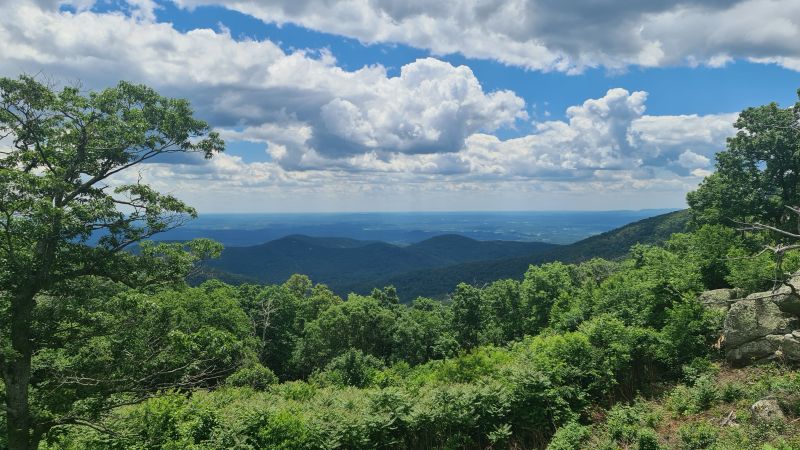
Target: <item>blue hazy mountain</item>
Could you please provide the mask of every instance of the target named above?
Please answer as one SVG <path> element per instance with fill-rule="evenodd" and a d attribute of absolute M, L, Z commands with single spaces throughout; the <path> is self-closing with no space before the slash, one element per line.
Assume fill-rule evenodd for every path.
<path fill-rule="evenodd" d="M 401 244 L 336 237 L 316 237 L 304 235 L 291 235 L 253 246 L 228 246 L 220 258 L 207 262 L 204 278 L 216 278 L 236 284 L 246 282 L 279 283 L 296 273 L 308 275 L 316 282 L 325 283 L 342 296 L 350 292 L 367 293 L 374 287 L 394 285 L 403 299 L 408 300 L 421 296 L 442 297 L 461 281 L 480 284 L 503 278 L 520 278 L 529 265 L 552 261 L 577 262 L 596 257 L 611 259 L 623 256 L 634 243 L 661 243 L 672 234 L 685 229 L 688 216 L 685 210 L 646 218 L 566 245 L 541 242 L 490 240 L 481 241 L 457 234 L 440 235 L 410 244 Z"/>
<path fill-rule="evenodd" d="M 462 263 L 543 253 L 559 246 L 551 243 L 508 241 L 480 241 L 458 235 L 442 235 L 409 245 L 400 245 L 377 241 L 362 241 L 345 238 L 321 238 L 302 235 L 291 235 L 256 246 L 238 247 L 227 247 L 220 258 L 208 262 L 206 266 L 221 273 L 234 274 L 241 279 L 247 279 L 264 283 L 281 283 L 294 273 L 305 274 L 318 281 L 326 283 L 336 290 L 343 286 L 383 277 L 417 270 L 438 268 Z"/>
<path fill-rule="evenodd" d="M 182 227 L 159 235 L 157 239 L 170 240 L 185 240 L 200 237 L 212 238 L 228 246 L 252 246 L 293 235 L 348 238 L 363 241 L 379 241 L 398 244 L 416 243 L 438 235 L 456 234 L 478 240 L 497 240 L 539 242 L 567 244 L 649 217 L 672 211 L 667 208 L 635 211 L 579 211 L 493 212 L 459 212 L 359 213 L 267 214 L 201 214 L 199 218 Z"/>

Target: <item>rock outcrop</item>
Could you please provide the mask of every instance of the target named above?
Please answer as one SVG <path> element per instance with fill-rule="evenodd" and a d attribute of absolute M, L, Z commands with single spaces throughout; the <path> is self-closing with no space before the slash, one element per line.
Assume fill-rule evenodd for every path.
<path fill-rule="evenodd" d="M 752 419 L 757 422 L 764 423 L 769 423 L 777 421 L 785 421 L 785 415 L 780 406 L 779 402 L 774 399 L 762 399 L 753 404 L 750 408 L 752 415 Z"/>
<path fill-rule="evenodd" d="M 800 277 L 794 277 L 789 283 L 776 290 L 751 294 L 744 298 L 736 299 L 737 293 L 732 290 L 718 290 L 706 292 L 700 297 L 700 301 L 709 308 L 726 311 L 723 329 L 723 343 L 727 358 L 732 364 L 740 366 L 778 359 L 788 362 L 800 363 L 800 294 Z"/>
<path fill-rule="evenodd" d="M 738 289 L 717 289 L 704 292 L 700 295 L 699 300 L 705 307 L 725 313 L 728 311 L 732 304 L 742 298 L 742 291 Z"/>

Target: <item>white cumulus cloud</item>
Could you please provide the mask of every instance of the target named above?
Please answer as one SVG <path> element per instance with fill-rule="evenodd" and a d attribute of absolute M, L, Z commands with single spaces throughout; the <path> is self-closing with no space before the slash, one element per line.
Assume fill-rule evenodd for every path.
<path fill-rule="evenodd" d="M 74 4 L 75 12 L 60 11 L 56 0 L 0 2 L 0 76 L 14 76 L 21 72 L 50 74 L 64 81 L 81 80 L 86 88 L 103 88 L 123 79 L 150 84 L 165 94 L 189 98 L 200 115 L 221 131 L 226 141 L 263 144 L 265 161 L 254 162 L 235 154 L 224 154 L 209 161 L 187 158 L 152 163 L 141 169 L 145 179 L 208 210 L 263 209 L 266 203 L 281 209 L 355 208 L 341 202 L 351 201 L 371 208 L 389 201 L 401 208 L 421 202 L 443 209 L 474 207 L 492 209 L 501 205 L 500 197 L 522 201 L 540 193 L 569 196 L 612 192 L 611 203 L 632 192 L 670 192 L 673 199 L 694 186 L 710 168 L 714 153 L 724 147 L 725 137 L 730 135 L 735 114 L 662 116 L 646 115 L 647 93 L 615 89 L 566 110 L 566 119 L 536 122 L 532 133 L 511 139 L 498 138 L 497 130 L 529 120 L 524 100 L 511 91 L 486 91 L 468 66 L 455 66 L 432 57 L 404 65 L 397 76 L 389 76 L 385 67 L 378 65 L 348 71 L 337 65 L 336 56 L 325 50 L 285 51 L 269 40 L 235 40 L 227 30 L 197 29 L 182 33 L 167 23 L 153 23 L 151 14 L 158 5 L 148 1 L 132 2 L 128 13 L 96 13 L 86 9 L 92 3 Z M 433 6 L 428 3 L 380 3 L 403 20 L 423 20 Z M 473 20 L 477 9 L 456 9 L 458 20 Z M 306 3 L 279 6 L 302 18 Z M 504 33 L 524 37 L 525 29 L 511 22 Z M 505 19 L 529 13 L 523 8 L 514 14 L 504 2 Z M 367 9 L 350 11 L 368 22 L 373 19 Z M 487 34 L 482 45 L 498 45 L 495 34 Z M 243 2 L 230 7 L 246 9 L 253 5 Z M 424 30 L 438 34 L 432 21 Z M 491 0 L 480 4 L 489 9 Z M 348 18 L 336 17 L 344 25 Z"/>
<path fill-rule="evenodd" d="M 468 57 L 491 59 L 531 69 L 578 72 L 588 67 L 605 67 L 616 71 L 632 65 L 646 67 L 705 64 L 716 68 L 736 59 L 775 63 L 796 70 L 800 67 L 800 3 L 795 0 L 645 0 L 641 1 L 595 0 L 307 0 L 172 0 L 178 5 L 189 8 L 205 5 L 219 5 L 253 16 L 270 23 L 292 23 L 316 30 L 355 38 L 368 43 L 401 43 L 430 50 L 435 54 L 460 53 Z"/>

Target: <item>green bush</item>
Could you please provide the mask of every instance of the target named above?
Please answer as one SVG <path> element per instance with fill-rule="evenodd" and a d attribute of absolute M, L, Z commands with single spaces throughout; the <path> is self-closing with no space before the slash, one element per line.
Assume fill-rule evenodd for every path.
<path fill-rule="evenodd" d="M 323 384 L 331 384 L 339 386 L 345 386 L 364 387 L 372 384 L 377 374 L 384 366 L 381 360 L 371 355 L 365 354 L 361 351 L 356 349 L 351 349 L 343 354 L 334 358 L 328 363 L 323 371 L 314 375 L 312 379 Z"/>
<path fill-rule="evenodd" d="M 701 376 L 716 376 L 719 372 L 720 368 L 707 358 L 703 357 L 696 357 L 689 363 L 682 367 L 682 373 L 685 380 L 690 383 L 695 383 Z"/>
<path fill-rule="evenodd" d="M 696 380 L 692 390 L 693 401 L 697 412 L 704 411 L 708 409 L 719 400 L 720 394 L 715 380 L 705 374 Z"/>
<path fill-rule="evenodd" d="M 716 443 L 718 436 L 718 430 L 709 424 L 703 423 L 692 423 L 681 426 L 678 431 L 680 442 L 680 448 L 683 450 L 701 450 L 710 448 Z"/>
<path fill-rule="evenodd" d="M 644 421 L 642 410 L 634 406 L 619 405 L 615 405 L 608 413 L 606 421 L 606 428 L 608 436 L 623 446 L 630 446 L 637 442 L 641 426 Z"/>
<path fill-rule="evenodd" d="M 648 428 L 641 428 L 638 432 L 636 450 L 658 450 L 662 448 L 659 441 L 659 437 L 655 430 Z"/>
<path fill-rule="evenodd" d="M 708 409 L 721 399 L 722 396 L 714 380 L 707 375 L 702 375 L 696 380 L 694 385 L 690 387 L 683 385 L 677 386 L 669 395 L 667 399 L 667 406 L 674 412 L 681 415 L 695 414 L 704 411 Z"/>
<path fill-rule="evenodd" d="M 745 397 L 745 387 L 741 383 L 735 382 L 730 382 L 723 385 L 720 391 L 720 397 L 723 401 L 727 403 L 731 403 L 739 400 Z"/>
<path fill-rule="evenodd" d="M 581 448 L 588 439 L 590 435 L 590 428 L 574 422 L 568 424 L 563 426 L 558 429 L 547 447 L 547 450 L 572 450 Z"/>
<path fill-rule="evenodd" d="M 261 391 L 265 390 L 270 386 L 278 383 L 278 378 L 270 369 L 257 363 L 252 365 L 241 368 L 229 376 L 226 380 L 226 384 L 235 387 L 249 387 L 253 389 Z"/>

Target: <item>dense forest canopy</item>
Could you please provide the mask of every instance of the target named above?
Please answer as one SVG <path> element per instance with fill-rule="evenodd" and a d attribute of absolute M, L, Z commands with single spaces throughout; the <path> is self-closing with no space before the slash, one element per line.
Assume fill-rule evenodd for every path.
<path fill-rule="evenodd" d="M 231 286 L 213 279 L 193 288 L 185 282 L 201 260 L 219 255 L 221 246 L 207 240 L 155 245 L 144 240 L 196 214 L 192 208 L 141 183 L 111 187 L 110 177 L 166 152 L 200 152 L 210 158 L 225 145 L 205 123 L 195 119 L 187 102 L 163 97 L 147 87 L 125 84 L 90 94 L 71 88 L 58 91 L 31 78 L 0 79 L 0 132 L 13 142 L 0 159 L 0 292 L 3 425 L 8 431 L 0 443 L 10 449 L 170 449 L 577 448 L 591 441 L 594 448 L 660 448 L 639 397 L 658 395 L 668 383 L 689 382 L 673 392 L 676 411 L 703 411 L 723 396 L 708 398 L 715 357 L 721 315 L 697 302 L 698 293 L 731 286 L 747 293 L 768 289 L 800 268 L 800 258 L 790 251 L 778 267 L 773 253 L 760 251 L 777 239 L 774 233 L 742 232 L 735 223 L 757 220 L 778 227 L 795 226 L 783 209 L 798 204 L 797 106 L 785 110 L 773 105 L 745 110 L 736 124 L 740 131 L 718 156 L 718 169 L 689 198 L 694 229 L 655 243 L 634 245 L 622 259 L 585 258 L 582 262 L 550 262 L 528 266 L 519 279 L 500 279 L 481 285 L 457 284 L 444 302 L 421 297 L 402 304 L 394 287 L 377 287 L 368 295 L 340 296 L 303 275 L 293 275 L 281 284 Z M 768 441 L 778 446 L 774 429 L 750 436 L 716 437 L 724 448 L 752 448 Z M 706 436 L 687 429 L 685 441 L 704 449 Z M 788 391 L 800 384 L 789 376 L 772 384 Z M 592 429 L 592 420 L 606 415 L 605 425 Z M 140 252 L 122 251 L 139 242 Z M 88 240 L 101 232 L 97 246 Z M 732 389 L 729 398 L 743 398 Z"/>

